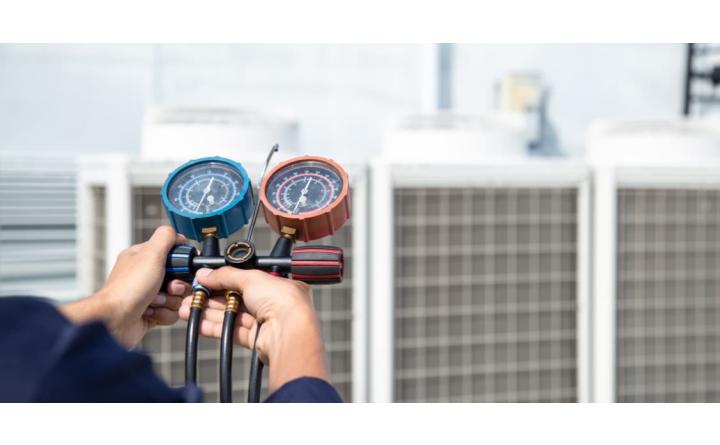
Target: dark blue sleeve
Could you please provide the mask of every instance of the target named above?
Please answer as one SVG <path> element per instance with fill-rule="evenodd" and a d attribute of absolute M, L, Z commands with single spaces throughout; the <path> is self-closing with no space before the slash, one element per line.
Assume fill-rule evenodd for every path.
<path fill-rule="evenodd" d="M 34 297 L 0 298 L 0 402 L 172 402 L 201 401 L 202 395 L 198 387 L 190 387 L 180 390 L 171 388 L 154 373 L 149 358 L 143 354 L 126 350 L 115 341 L 102 323 L 96 322 L 81 326 L 73 325 L 50 304 Z"/>
<path fill-rule="evenodd" d="M 334 387 L 324 380 L 312 377 L 302 377 L 286 383 L 272 394 L 264 401 L 267 403 L 343 403 L 342 399 Z"/>

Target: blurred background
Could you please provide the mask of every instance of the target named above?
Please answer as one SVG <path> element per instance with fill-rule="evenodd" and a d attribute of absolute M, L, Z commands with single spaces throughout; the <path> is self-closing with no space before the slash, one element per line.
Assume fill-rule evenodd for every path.
<path fill-rule="evenodd" d="M 284 157 L 307 153 L 333 157 L 350 172 L 354 214 L 350 224 L 325 242 L 344 247 L 349 267 L 344 284 L 315 290 L 334 383 L 347 401 L 720 401 L 720 44 L 543 44 L 521 45 L 439 44 L 363 45 L 157 44 L 6 44 L 0 45 L 0 295 L 40 295 L 67 302 L 100 288 L 120 249 L 144 240 L 165 218 L 159 189 L 170 170 L 191 158 L 224 155 L 246 164 L 255 182 L 268 148 L 277 141 Z M 157 370 L 173 384 L 182 384 L 184 323 L 150 333 L 140 347 L 152 355 Z M 209 401 L 217 399 L 217 341 L 201 344 L 200 378 Z M 236 351 L 235 400 L 245 399 L 247 354 Z M 260 250 L 270 249 L 274 235 L 265 225 L 256 235 Z"/>

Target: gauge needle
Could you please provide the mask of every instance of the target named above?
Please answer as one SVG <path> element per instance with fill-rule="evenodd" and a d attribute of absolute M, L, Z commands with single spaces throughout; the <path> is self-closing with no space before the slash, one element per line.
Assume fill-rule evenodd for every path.
<path fill-rule="evenodd" d="M 206 187 L 203 191 L 203 194 L 200 201 L 198 203 L 195 210 L 197 212 L 199 209 L 207 194 L 210 192 L 212 183 L 213 183 L 214 177 L 211 177 L 211 179 Z"/>
<path fill-rule="evenodd" d="M 306 194 L 307 194 L 312 178 L 308 178 L 308 180 L 305 187 L 304 188 L 301 192 L 301 194 L 294 208 L 292 214 L 296 213 L 301 202 L 303 202 Z"/>

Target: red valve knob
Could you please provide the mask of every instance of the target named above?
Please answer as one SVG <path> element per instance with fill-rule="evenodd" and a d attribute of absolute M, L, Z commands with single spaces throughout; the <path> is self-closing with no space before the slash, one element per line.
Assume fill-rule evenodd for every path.
<path fill-rule="evenodd" d="M 291 269 L 292 279 L 301 281 L 311 284 L 333 284 L 340 283 L 343 277 L 344 265 L 343 251 L 339 248 L 331 246 L 305 246 L 296 248 L 292 251 L 291 260 Z"/>

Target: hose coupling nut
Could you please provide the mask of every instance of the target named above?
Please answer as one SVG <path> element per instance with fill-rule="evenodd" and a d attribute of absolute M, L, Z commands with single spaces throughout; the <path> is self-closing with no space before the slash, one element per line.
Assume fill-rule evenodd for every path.
<path fill-rule="evenodd" d="M 232 290 L 226 290 L 225 294 L 226 302 L 226 307 L 225 312 L 233 312 L 237 313 L 239 311 L 240 301 L 242 296 L 239 292 Z"/>
<path fill-rule="evenodd" d="M 196 308 L 203 309 L 205 305 L 208 295 L 204 290 L 197 290 L 193 293 L 193 297 L 191 307 Z"/>

